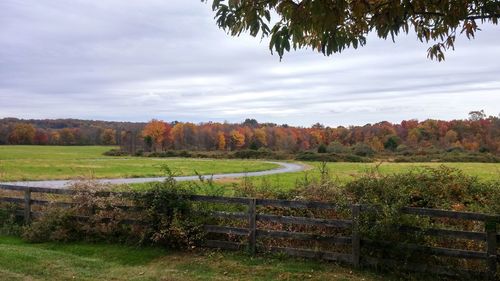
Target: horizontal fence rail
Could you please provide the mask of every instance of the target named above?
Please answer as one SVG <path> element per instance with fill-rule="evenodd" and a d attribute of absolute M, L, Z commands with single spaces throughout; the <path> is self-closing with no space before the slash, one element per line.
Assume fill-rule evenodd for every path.
<path fill-rule="evenodd" d="M 196 195 L 187 195 L 182 198 L 192 201 L 219 204 L 236 204 L 247 211 L 211 211 L 208 216 L 225 221 L 239 221 L 239 226 L 212 224 L 203 226 L 205 233 L 240 238 L 240 242 L 215 239 L 205 240 L 204 246 L 232 250 L 246 249 L 251 253 L 262 251 L 306 258 L 315 258 L 348 263 L 356 266 L 386 266 L 413 271 L 454 276 L 465 276 L 472 275 L 485 279 L 496 280 L 498 273 L 500 234 L 497 233 L 497 226 L 500 222 L 500 215 L 430 209 L 425 208 L 405 207 L 401 209 L 401 214 L 435 218 L 454 219 L 468 221 L 478 221 L 484 224 L 484 232 L 465 231 L 452 229 L 424 228 L 407 225 L 395 225 L 395 232 L 407 234 L 416 234 L 433 237 L 471 241 L 484 244 L 485 251 L 477 251 L 430 246 L 396 241 L 375 241 L 361 237 L 360 230 L 361 214 L 376 212 L 377 206 L 361 205 L 342 206 L 325 202 L 266 199 Z M 33 194 L 72 195 L 76 194 L 75 190 L 7 185 L 0 185 L 0 190 L 24 193 L 22 198 L 0 195 L 0 203 L 16 204 L 24 208 L 17 210 L 17 215 L 22 216 L 27 224 L 43 215 L 43 211 L 34 211 L 31 206 L 53 206 L 68 208 L 75 206 L 74 202 L 32 198 Z M 373 249 L 385 251 L 401 251 L 436 256 L 485 262 L 485 271 L 475 271 L 430 264 L 401 262 L 400 260 L 370 255 Z M 314 248 L 299 248 L 295 246 L 285 247 L 274 245 L 262 246 L 265 239 L 273 239 L 297 241 L 310 241 L 344 248 L 343 252 L 336 252 Z M 268 209 L 306 210 L 322 210 L 326 212 L 337 212 L 344 211 L 344 218 L 320 218 L 304 216 L 270 214 Z M 293 231 L 285 229 L 266 229 L 270 225 L 293 226 L 305 229 L 319 227 L 331 230 L 334 233 L 313 233 L 303 230 Z M 142 211 L 142 207 L 127 205 L 113 207 L 132 213 Z M 145 223 L 137 219 L 127 218 L 121 220 L 121 224 L 140 225 Z M 112 194 L 127 195 L 131 193 L 107 192 L 96 192 L 95 196 L 108 196 Z M 84 221 L 91 218 L 87 216 L 76 216 L 75 220 Z M 102 218 L 101 222 L 106 223 L 111 218 Z M 345 213 L 346 209 L 350 214 L 347 219 Z"/>

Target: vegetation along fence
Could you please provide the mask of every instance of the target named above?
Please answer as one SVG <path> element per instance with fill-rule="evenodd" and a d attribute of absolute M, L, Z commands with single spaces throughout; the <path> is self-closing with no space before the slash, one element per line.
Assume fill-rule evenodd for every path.
<path fill-rule="evenodd" d="M 379 209 L 372 206 L 360 205 L 341 206 L 322 202 L 193 195 L 188 195 L 186 199 L 193 202 L 214 205 L 210 212 L 213 224 L 204 224 L 204 230 L 207 235 L 204 246 L 231 250 L 246 249 L 253 254 L 257 252 L 269 252 L 292 256 L 322 259 L 346 263 L 357 267 L 362 266 L 379 267 L 464 277 L 473 276 L 483 279 L 497 280 L 499 260 L 498 248 L 500 237 L 496 229 L 500 222 L 500 216 L 487 214 L 408 207 L 400 209 L 401 219 L 394 227 L 397 240 L 384 239 L 363 234 L 376 226 L 371 218 Z M 65 189 L 58 189 L 0 185 L 0 202 L 18 204 L 19 208 L 18 215 L 24 217 L 26 224 L 42 215 L 44 209 L 39 207 L 54 204 L 61 206 L 72 206 L 67 197 L 76 191 Z M 411 225 L 411 221 L 433 221 L 426 227 Z M 122 220 L 124 224 L 138 224 L 142 222 L 132 218 Z M 457 226 L 470 226 L 473 222 L 475 231 L 457 229 Z M 135 206 L 121 206 L 123 209 L 133 211 Z M 53 196 L 66 196 L 66 200 L 60 199 Z M 110 193 L 103 193 L 98 196 L 106 196 Z M 413 216 L 414 220 L 404 219 Z"/>

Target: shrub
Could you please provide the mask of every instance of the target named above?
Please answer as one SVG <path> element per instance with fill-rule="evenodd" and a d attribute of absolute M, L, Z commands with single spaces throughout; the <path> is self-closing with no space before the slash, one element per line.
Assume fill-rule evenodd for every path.
<path fill-rule="evenodd" d="M 104 152 L 103 155 L 108 156 L 126 156 L 131 155 L 127 152 L 119 149 L 111 149 L 111 150 Z"/>
<path fill-rule="evenodd" d="M 130 240 L 130 230 L 128 226 L 121 223 L 123 219 L 127 218 L 127 212 L 119 206 L 128 205 L 127 198 L 120 193 L 110 193 L 108 192 L 112 185 L 101 184 L 94 181 L 82 181 L 73 184 L 72 189 L 75 193 L 72 196 L 73 212 L 81 216 L 87 217 L 88 219 L 76 221 L 79 229 L 86 240 L 95 241 L 107 241 L 118 242 Z"/>
<path fill-rule="evenodd" d="M 317 152 L 320 153 L 327 153 L 327 149 L 325 145 L 323 144 L 322 144 L 318 147 Z"/>
<path fill-rule="evenodd" d="M 374 151 L 370 146 L 364 143 L 357 143 L 357 144 L 353 146 L 353 151 L 355 155 L 366 157 L 370 157 L 374 155 L 375 152 Z"/>
<path fill-rule="evenodd" d="M 273 159 L 280 160 L 289 159 L 291 156 L 285 153 L 281 152 L 277 152 L 270 150 L 271 149 L 261 147 L 257 150 L 247 149 L 249 150 L 240 150 L 233 153 L 232 156 L 233 158 L 250 159 Z"/>
<path fill-rule="evenodd" d="M 482 182 L 473 177 L 468 176 L 456 169 L 441 166 L 437 168 L 420 168 L 406 173 L 383 176 L 375 174 L 365 176 L 346 184 L 344 188 L 345 196 L 350 198 L 352 202 L 377 206 L 378 212 L 373 213 L 368 216 L 373 223 L 365 223 L 364 236 L 380 239 L 388 239 L 399 234 L 393 233 L 394 225 L 404 224 L 410 220 L 412 225 L 425 225 L 428 220 L 407 217 L 403 216 L 399 210 L 405 206 L 463 211 L 483 212 L 496 214 L 500 212 L 500 191 L 497 187 L 500 182 Z"/>
<path fill-rule="evenodd" d="M 346 162 L 371 162 L 370 158 L 362 157 L 357 155 L 349 154 L 339 154 L 331 153 L 327 154 L 323 153 L 322 154 L 308 151 L 304 152 L 298 153 L 295 159 L 302 161 L 310 161 L 341 162 L 341 161 Z"/>
<path fill-rule="evenodd" d="M 22 217 L 16 216 L 17 207 L 16 204 L 6 203 L 0 209 L 0 235 L 19 235 L 21 232 L 21 225 L 23 221 Z"/>
<path fill-rule="evenodd" d="M 400 145 L 402 141 L 401 140 L 398 136 L 394 135 L 390 135 L 384 143 L 384 148 L 388 150 L 395 151 L 398 146 L 399 145 Z"/>
<path fill-rule="evenodd" d="M 199 243 L 203 238 L 203 233 L 202 228 L 204 217 L 196 213 L 193 207 L 193 202 L 186 200 L 193 192 L 184 186 L 178 185 L 175 180 L 173 172 L 166 166 L 164 166 L 167 176 L 164 182 L 153 184 L 152 188 L 144 192 L 136 192 L 132 194 L 132 198 L 136 205 L 144 209 L 141 220 L 145 222 L 145 227 L 142 232 L 140 242 L 143 244 L 150 244 L 161 245 L 170 248 L 177 248 L 188 249 Z"/>
<path fill-rule="evenodd" d="M 341 143 L 337 141 L 332 141 L 327 147 L 327 152 L 331 153 L 335 153 L 339 154 L 341 153 L 345 153 L 349 152 L 349 149 L 345 146 L 341 144 Z"/>
<path fill-rule="evenodd" d="M 76 239 L 81 238 L 81 234 L 74 219 L 74 214 L 73 210 L 54 207 L 50 207 L 45 210 L 42 216 L 23 229 L 22 236 L 26 241 L 38 243 L 38 242 L 55 241 L 65 241 L 63 242 L 78 240 Z"/>

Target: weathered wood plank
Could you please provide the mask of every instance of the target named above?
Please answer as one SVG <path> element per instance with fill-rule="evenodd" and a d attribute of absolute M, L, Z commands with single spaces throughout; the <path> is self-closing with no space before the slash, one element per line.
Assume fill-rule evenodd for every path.
<path fill-rule="evenodd" d="M 0 184 L 0 189 L 8 190 L 19 191 L 23 191 L 29 188 L 28 186 L 22 186 L 12 185 Z"/>
<path fill-rule="evenodd" d="M 276 207 L 297 208 L 303 208 L 308 209 L 306 208 L 327 209 L 338 209 L 341 207 L 335 204 L 323 202 L 309 201 L 288 200 L 270 199 L 257 199 L 256 205 L 261 206 L 272 206 Z"/>
<path fill-rule="evenodd" d="M 361 249 L 360 240 L 360 233 L 359 228 L 361 207 L 358 205 L 353 205 L 351 210 L 352 214 L 352 224 L 353 222 L 352 229 L 352 262 L 355 267 L 359 267 L 360 261 L 360 253 Z"/>
<path fill-rule="evenodd" d="M 67 195 L 71 195 L 75 193 L 75 191 L 70 189 L 62 189 L 50 188 L 34 187 L 30 187 L 32 192 L 40 193 L 57 194 Z"/>
<path fill-rule="evenodd" d="M 30 224 L 31 220 L 31 189 L 29 188 L 24 191 L 24 219 L 26 224 Z"/>
<path fill-rule="evenodd" d="M 18 191 L 24 191 L 30 188 L 31 192 L 41 193 L 56 194 L 61 194 L 70 195 L 75 193 L 75 191 L 71 189 L 59 188 L 36 187 L 25 186 L 11 185 L 0 184 L 0 189 Z"/>
<path fill-rule="evenodd" d="M 204 225 L 204 229 L 206 232 L 213 233 L 232 234 L 232 235 L 247 236 L 249 233 L 249 229 L 245 228 L 233 227 L 226 226 L 212 225 Z"/>
<path fill-rule="evenodd" d="M 215 248 L 225 249 L 230 250 L 238 250 L 243 249 L 243 245 L 240 243 L 227 241 L 215 240 L 205 240 L 203 244 L 204 247 Z"/>
<path fill-rule="evenodd" d="M 326 242 L 339 245 L 344 245 L 349 244 L 353 241 L 350 237 L 334 236 L 329 236 L 313 234 L 308 233 L 296 232 L 281 231 L 269 230 L 257 229 L 256 234 L 258 238 L 262 237 L 283 238 L 287 238 L 299 240 L 312 240 Z"/>
<path fill-rule="evenodd" d="M 491 221 L 500 222 L 500 215 L 494 215 L 479 213 L 463 212 L 451 211 L 435 209 L 422 208 L 408 207 L 404 207 L 400 210 L 406 214 L 410 214 L 426 216 L 435 217 L 444 217 L 458 219 L 468 220 L 487 221 L 485 220 Z"/>
<path fill-rule="evenodd" d="M 248 215 L 246 213 L 242 212 L 227 212 L 219 211 L 215 211 L 210 213 L 211 216 L 219 218 L 238 219 L 247 219 L 248 217 Z"/>
<path fill-rule="evenodd" d="M 248 247 L 250 254 L 254 255 L 256 252 L 256 199 L 250 199 L 248 202 L 248 230 L 249 228 L 248 237 Z"/>
<path fill-rule="evenodd" d="M 66 202 L 53 201 L 45 200 L 33 200 L 32 198 L 31 203 L 37 205 L 51 205 L 61 207 L 66 207 L 66 208 L 75 206 L 78 203 Z M 111 210 L 117 208 L 126 211 L 140 211 L 144 210 L 144 208 L 140 206 L 119 205 L 114 205 L 113 207 L 105 208 L 98 208 L 95 210 Z"/>
<path fill-rule="evenodd" d="M 34 205 L 44 205 L 42 206 L 50 205 L 54 206 L 67 208 L 71 207 L 75 205 L 75 203 L 65 202 L 54 201 L 42 200 L 36 200 L 32 199 L 31 202 Z"/>
<path fill-rule="evenodd" d="M 147 223 L 145 222 L 140 220 L 132 219 L 120 219 L 119 222 L 120 224 L 129 225 L 144 225 Z M 31 219 L 37 219 L 43 216 L 45 212 L 38 211 L 34 211 L 30 212 Z M 71 218 L 73 218 L 78 221 L 86 221 L 90 220 L 90 216 L 71 216 Z M 110 218 L 101 218 L 99 222 L 102 223 L 108 223 L 112 221 L 112 219 Z M 20 210 L 16 212 L 16 216 L 24 217 L 24 210 Z"/>
<path fill-rule="evenodd" d="M 272 253 L 276 253 L 285 254 L 290 256 L 294 256 L 308 258 L 322 259 L 326 260 L 335 261 L 352 262 L 352 255 L 349 254 L 330 252 L 317 251 L 305 249 L 292 248 L 282 247 L 271 247 L 267 250 Z"/>
<path fill-rule="evenodd" d="M 486 241 L 486 233 L 465 231 L 453 230 L 431 228 L 427 228 L 429 229 L 403 225 L 398 228 L 400 232 L 407 233 L 419 233 L 424 235 L 435 236 L 443 236 L 464 239 L 480 241 Z"/>
<path fill-rule="evenodd" d="M 24 198 L 20 198 L 6 197 L 0 197 L 0 202 L 11 203 L 24 203 Z"/>
<path fill-rule="evenodd" d="M 257 214 L 257 220 L 264 221 L 269 221 L 281 223 L 295 224 L 304 225 L 310 225 L 330 227 L 343 228 L 348 228 L 352 226 L 352 221 L 348 220 L 340 220 L 322 219 L 303 217 L 284 216 L 263 214 Z"/>
<path fill-rule="evenodd" d="M 488 272 L 488 276 L 489 280 L 495 280 L 496 275 L 497 271 L 497 243 L 496 234 L 497 236 L 496 230 L 497 226 L 495 221 L 485 221 L 485 229 L 487 236 L 487 256 Z"/>

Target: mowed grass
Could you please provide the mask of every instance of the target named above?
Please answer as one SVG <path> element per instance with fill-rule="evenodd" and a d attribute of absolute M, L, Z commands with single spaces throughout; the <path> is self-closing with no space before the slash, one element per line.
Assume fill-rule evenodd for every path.
<path fill-rule="evenodd" d="M 478 179 L 487 181 L 492 180 L 500 180 L 500 163 L 393 163 L 389 162 L 375 163 L 357 163 L 336 162 L 332 163 L 327 163 L 327 170 L 330 178 L 341 183 L 345 183 L 353 180 L 368 173 L 375 172 L 385 175 L 407 172 L 413 170 L 425 167 L 429 167 L 436 168 L 442 165 L 462 170 L 465 174 L 477 177 Z M 320 178 L 320 169 L 321 163 L 317 162 L 304 162 L 304 164 L 310 166 L 308 170 L 302 172 L 271 175 L 245 179 L 258 186 L 270 186 L 270 188 L 283 190 L 284 189 L 293 188 L 297 183 Z M 235 182 L 240 182 L 243 180 L 238 180 Z"/>
<path fill-rule="evenodd" d="M 216 173 L 251 172 L 271 169 L 279 167 L 275 164 L 259 161 L 231 160 L 196 159 L 186 158 L 164 158 L 118 157 L 105 156 L 101 154 L 113 147 L 101 146 L 0 146 L 0 181 L 42 180 L 55 179 L 98 178 L 123 178 L 163 176 L 162 165 L 167 164 L 178 175 L 194 175 L 196 171 L 201 174 L 208 175 Z"/>
<path fill-rule="evenodd" d="M 170 281 L 183 280 L 301 280 L 362 280 L 366 281 L 377 280 L 397 280 L 393 277 L 366 271 L 358 271 L 331 263 L 322 262 L 311 260 L 303 260 L 262 256 L 258 257 L 251 257 L 243 253 L 214 252 L 210 251 L 178 252 L 155 248 L 139 248 L 108 244 L 70 243 L 65 244 L 57 243 L 28 244 L 17 238 L 0 236 L 0 280 L 49 280 L 53 281 L 66 280 L 166 280 Z"/>

